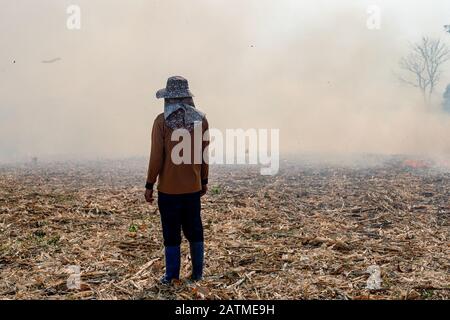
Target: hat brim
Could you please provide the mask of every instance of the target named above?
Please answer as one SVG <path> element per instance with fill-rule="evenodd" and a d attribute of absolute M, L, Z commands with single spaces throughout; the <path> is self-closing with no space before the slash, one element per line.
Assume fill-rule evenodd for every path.
<path fill-rule="evenodd" d="M 156 94 L 156 98 L 160 99 L 161 98 L 178 98 L 195 97 L 189 89 L 181 90 L 175 90 L 169 91 L 165 88 L 158 90 Z"/>

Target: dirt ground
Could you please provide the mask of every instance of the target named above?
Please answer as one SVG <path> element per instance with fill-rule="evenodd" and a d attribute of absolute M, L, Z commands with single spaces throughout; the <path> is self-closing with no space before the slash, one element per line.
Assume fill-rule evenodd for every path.
<path fill-rule="evenodd" d="M 306 159 L 283 161 L 279 175 L 262 177 L 256 167 L 212 166 L 208 195 L 203 198 L 203 218 L 206 240 L 206 260 L 205 279 L 196 285 L 186 282 L 190 267 L 187 242 L 183 243 L 182 280 L 170 286 L 159 285 L 158 281 L 164 270 L 162 235 L 157 207 L 144 202 L 143 196 L 146 168 L 146 159 L 62 163 L 41 163 L 0 166 L 0 298 L 5 299 L 450 299 L 449 251 L 450 171 L 408 162 L 398 158 L 387 158 L 372 164 L 318 163 Z M 381 271 L 381 283 L 378 289 L 367 289 L 368 266 L 378 266 Z M 79 267 L 81 272 L 80 284 L 72 270 Z M 68 279 L 75 280 L 75 289 L 68 286 Z"/>

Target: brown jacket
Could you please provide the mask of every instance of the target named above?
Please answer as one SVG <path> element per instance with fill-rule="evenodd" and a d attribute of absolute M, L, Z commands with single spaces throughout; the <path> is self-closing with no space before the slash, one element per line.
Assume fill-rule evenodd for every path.
<path fill-rule="evenodd" d="M 151 140 L 151 149 L 147 180 L 147 184 L 151 186 L 155 183 L 158 177 L 158 191 L 169 194 L 181 194 L 198 192 L 202 189 L 202 185 L 208 184 L 208 173 L 209 167 L 202 157 L 201 164 L 194 164 L 194 135 L 191 131 L 191 149 L 192 151 L 191 164 L 177 164 L 173 163 L 171 157 L 172 150 L 180 141 L 171 141 L 173 129 L 165 125 L 164 112 L 156 117 L 153 126 Z M 208 130 L 208 123 L 205 116 L 202 123 L 202 135 Z M 209 139 L 202 142 L 202 154 L 209 143 Z M 197 137 L 199 140 L 203 137 Z"/>

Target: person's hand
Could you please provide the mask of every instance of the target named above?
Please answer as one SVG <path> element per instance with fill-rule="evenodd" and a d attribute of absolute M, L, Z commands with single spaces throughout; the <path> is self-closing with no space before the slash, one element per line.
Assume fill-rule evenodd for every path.
<path fill-rule="evenodd" d="M 153 203 L 154 199 L 153 198 L 153 190 L 149 189 L 146 189 L 145 194 L 145 200 L 149 203 Z"/>
<path fill-rule="evenodd" d="M 207 185 L 202 185 L 202 189 L 200 193 L 201 198 L 202 197 L 206 194 L 208 189 Z"/>

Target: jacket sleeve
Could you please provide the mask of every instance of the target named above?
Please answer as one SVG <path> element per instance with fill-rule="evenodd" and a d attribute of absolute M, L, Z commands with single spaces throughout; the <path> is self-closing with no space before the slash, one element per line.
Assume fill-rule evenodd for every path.
<path fill-rule="evenodd" d="M 204 139 L 202 143 L 202 150 L 203 158 L 202 156 L 201 175 L 202 185 L 207 185 L 208 183 L 209 167 L 209 152 L 205 152 L 205 150 L 209 145 L 210 141 L 209 132 L 209 125 L 207 120 L 205 116 L 203 123 L 203 133 Z"/>
<path fill-rule="evenodd" d="M 164 144 L 163 125 L 157 118 L 154 122 L 151 137 L 151 148 L 149 165 L 148 170 L 147 181 L 146 188 L 152 189 L 162 168 L 164 160 Z"/>

